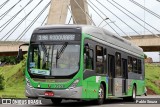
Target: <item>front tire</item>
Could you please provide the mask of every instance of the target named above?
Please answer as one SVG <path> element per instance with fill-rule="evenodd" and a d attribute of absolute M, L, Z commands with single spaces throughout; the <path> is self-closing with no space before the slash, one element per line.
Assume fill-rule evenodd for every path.
<path fill-rule="evenodd" d="M 58 105 L 61 104 L 62 100 L 61 98 L 52 98 L 51 100 L 54 105 Z"/>
<path fill-rule="evenodd" d="M 96 101 L 96 104 L 99 105 L 103 104 L 105 99 L 105 95 L 104 86 L 101 84 L 99 89 L 98 98 Z"/>

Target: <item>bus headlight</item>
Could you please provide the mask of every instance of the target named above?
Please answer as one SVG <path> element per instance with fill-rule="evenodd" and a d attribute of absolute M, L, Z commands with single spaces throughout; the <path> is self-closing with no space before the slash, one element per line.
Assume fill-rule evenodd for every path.
<path fill-rule="evenodd" d="M 80 79 L 76 79 L 71 85 L 69 88 L 70 89 L 76 88 L 78 83 L 79 83 Z"/>
<path fill-rule="evenodd" d="M 33 88 L 30 83 L 30 81 L 27 77 L 26 80 L 26 85 L 31 88 Z"/>

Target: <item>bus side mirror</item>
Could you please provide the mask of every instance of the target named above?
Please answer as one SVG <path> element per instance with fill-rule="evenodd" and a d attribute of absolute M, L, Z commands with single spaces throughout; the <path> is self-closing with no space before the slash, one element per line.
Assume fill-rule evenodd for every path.
<path fill-rule="evenodd" d="M 84 53 L 87 53 L 88 51 L 88 55 L 91 59 L 93 56 L 93 51 L 92 46 L 88 43 L 85 44 Z"/>
<path fill-rule="evenodd" d="M 91 47 L 89 43 L 87 43 L 85 44 L 85 48 L 86 48 L 90 49 Z"/>
<path fill-rule="evenodd" d="M 93 58 L 93 50 L 91 48 L 89 51 L 89 57 L 92 58 Z"/>
<path fill-rule="evenodd" d="M 18 53 L 17 58 L 18 62 L 22 60 L 23 60 L 23 52 L 21 48 L 20 47 Z"/>
<path fill-rule="evenodd" d="M 91 48 L 90 44 L 88 43 L 87 42 L 84 46 L 84 51 L 85 53 L 88 49 L 88 52 Z"/>
<path fill-rule="evenodd" d="M 19 47 L 19 49 L 17 57 L 17 61 L 20 62 L 22 59 L 23 61 L 23 52 L 21 48 L 21 46 L 29 46 L 29 43 L 23 43 L 25 44 L 21 44 Z"/>

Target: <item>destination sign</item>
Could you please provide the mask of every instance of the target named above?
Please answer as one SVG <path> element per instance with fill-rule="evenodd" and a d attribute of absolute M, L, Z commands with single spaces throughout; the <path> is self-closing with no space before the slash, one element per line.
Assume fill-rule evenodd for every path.
<path fill-rule="evenodd" d="M 63 41 L 68 40 L 75 40 L 75 34 L 45 34 L 41 35 L 37 35 L 37 40 L 40 41 L 62 41 L 65 40 Z"/>

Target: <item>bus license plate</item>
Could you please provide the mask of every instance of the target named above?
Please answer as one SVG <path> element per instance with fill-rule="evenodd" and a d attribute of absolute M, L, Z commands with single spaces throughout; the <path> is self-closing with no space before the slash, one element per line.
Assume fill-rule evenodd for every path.
<path fill-rule="evenodd" d="M 45 94 L 44 92 L 45 96 L 54 96 L 54 93 L 52 92 L 45 92 Z"/>

